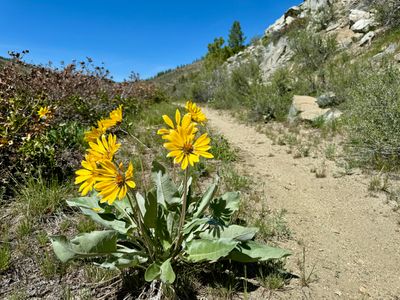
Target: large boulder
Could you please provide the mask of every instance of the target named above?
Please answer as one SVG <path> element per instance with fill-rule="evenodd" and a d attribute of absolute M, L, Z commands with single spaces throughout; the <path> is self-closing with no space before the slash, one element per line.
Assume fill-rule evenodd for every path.
<path fill-rule="evenodd" d="M 297 119 L 301 120 L 312 121 L 324 115 L 329 109 L 324 109 L 320 108 L 317 102 L 316 98 L 308 96 L 304 96 L 294 95 L 292 103 L 289 113 L 289 120 L 293 121 L 293 120 Z"/>
<path fill-rule="evenodd" d="M 353 9 L 351 11 L 350 9 L 349 21 L 350 19 L 350 24 L 352 25 L 357 22 L 361 20 L 362 19 L 369 19 L 371 18 L 371 14 L 368 12 L 363 10 Z"/>
<path fill-rule="evenodd" d="M 288 116 L 288 121 L 293 122 L 297 120 L 304 121 L 312 122 L 322 117 L 325 121 L 331 121 L 335 119 L 340 117 L 342 113 L 339 110 L 326 108 L 320 108 L 316 98 L 307 96 L 294 95 L 292 103 Z"/>
<path fill-rule="evenodd" d="M 355 32 L 366 33 L 368 32 L 373 28 L 374 24 L 374 20 L 372 19 L 360 19 L 351 26 L 351 30 Z"/>

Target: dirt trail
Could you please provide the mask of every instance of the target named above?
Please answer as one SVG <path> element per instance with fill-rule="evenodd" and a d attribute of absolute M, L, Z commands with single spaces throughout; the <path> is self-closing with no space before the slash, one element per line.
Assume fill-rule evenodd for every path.
<path fill-rule="evenodd" d="M 384 202 L 383 198 L 370 196 L 367 190 L 368 178 L 360 174 L 335 178 L 329 171 L 333 166 L 328 164 L 328 177 L 318 179 L 310 170 L 313 165 L 317 164 L 318 159 L 308 158 L 294 159 L 292 155 L 287 154 L 285 146 L 273 145 L 271 140 L 265 135 L 259 133 L 253 128 L 236 122 L 232 117 L 206 107 L 205 112 L 210 121 L 210 126 L 225 136 L 234 147 L 240 149 L 240 159 L 237 165 L 252 176 L 260 187 L 264 185 L 263 189 L 267 198 L 269 209 L 287 209 L 286 219 L 293 233 L 293 240 L 280 245 L 293 251 L 293 256 L 289 259 L 288 266 L 293 273 L 300 274 L 296 262 L 301 256 L 302 248 L 296 241 L 302 240 L 306 247 L 306 267 L 308 272 L 314 264 L 317 280 L 310 284 L 310 288 L 301 288 L 298 282 L 292 283 L 286 291 L 277 292 L 270 298 L 275 299 L 400 299 L 400 227 L 398 223 L 398 215 Z"/>

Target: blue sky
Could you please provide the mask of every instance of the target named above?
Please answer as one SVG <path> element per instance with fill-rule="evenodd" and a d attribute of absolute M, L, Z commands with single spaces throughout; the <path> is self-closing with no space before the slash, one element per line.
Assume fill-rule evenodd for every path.
<path fill-rule="evenodd" d="M 209 43 L 216 37 L 223 36 L 225 39 L 234 20 L 240 21 L 243 30 L 248 39 L 256 35 L 261 35 L 266 27 L 277 19 L 288 7 L 299 4 L 300 0 L 228 0 L 170 1 L 83 0 L 0 0 L 0 56 L 7 56 L 7 50 L 19 50 L 30 49 L 30 54 L 25 57 L 27 62 L 39 64 L 51 61 L 56 64 L 62 61 L 69 62 L 74 59 L 81 60 L 88 56 L 98 63 L 103 62 L 117 81 L 128 77 L 131 71 L 137 72 L 144 78 L 154 75 L 158 72 L 182 64 L 189 63 L 205 54 Z"/>

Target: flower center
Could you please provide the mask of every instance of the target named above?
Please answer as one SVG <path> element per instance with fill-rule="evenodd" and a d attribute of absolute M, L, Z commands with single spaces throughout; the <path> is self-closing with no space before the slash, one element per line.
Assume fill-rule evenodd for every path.
<path fill-rule="evenodd" d="M 187 155 L 192 153 L 193 151 L 193 145 L 190 143 L 185 143 L 182 150 L 184 153 L 185 154 Z"/>
<path fill-rule="evenodd" d="M 125 178 L 123 174 L 119 173 L 120 174 L 117 174 L 115 179 L 116 183 L 117 184 L 119 188 L 123 187 L 125 183 Z"/>

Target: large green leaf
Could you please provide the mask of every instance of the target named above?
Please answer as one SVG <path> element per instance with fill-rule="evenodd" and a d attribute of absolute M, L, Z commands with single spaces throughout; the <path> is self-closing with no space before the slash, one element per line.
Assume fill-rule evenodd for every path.
<path fill-rule="evenodd" d="M 146 200 L 140 193 L 136 193 L 136 197 L 141 214 L 145 225 L 149 228 L 155 228 L 157 223 L 157 200 L 154 194 L 150 192 L 148 192 Z"/>
<path fill-rule="evenodd" d="M 98 213 L 93 211 L 93 210 L 85 208 L 81 208 L 81 210 L 85 215 L 89 216 L 92 220 L 108 229 L 112 229 L 122 234 L 127 234 L 128 230 L 136 227 L 135 223 L 134 225 L 129 224 L 123 220 L 118 220 L 114 214 L 108 213 Z"/>
<path fill-rule="evenodd" d="M 258 231 L 258 228 L 252 227 L 245 227 L 237 225 L 231 225 L 226 227 L 222 226 L 215 226 L 211 227 L 206 231 L 199 234 L 200 238 L 205 239 L 209 239 L 213 240 L 222 238 L 233 239 L 239 241 L 247 241 L 252 239 Z"/>
<path fill-rule="evenodd" d="M 94 221 L 103 226 L 109 229 L 113 229 L 117 231 L 122 234 L 126 234 L 129 229 L 137 227 L 136 224 L 128 225 L 125 220 L 128 220 L 127 212 L 124 208 L 126 204 L 123 202 L 127 200 L 118 201 L 114 202 L 114 207 L 121 209 L 123 213 L 119 218 L 113 214 L 111 209 L 105 209 L 100 206 L 98 197 L 95 195 L 88 197 L 81 197 L 67 200 L 67 204 L 72 207 L 79 207 L 84 214 L 88 216 Z"/>
<path fill-rule="evenodd" d="M 193 215 L 193 217 L 197 218 L 201 216 L 204 211 L 208 206 L 210 202 L 213 198 L 217 190 L 219 178 L 217 176 L 216 182 L 210 185 L 206 192 L 205 192 L 196 209 Z"/>
<path fill-rule="evenodd" d="M 162 282 L 171 284 L 175 281 L 176 277 L 176 276 L 173 270 L 171 263 L 170 264 L 171 258 L 170 258 L 164 262 L 163 263 L 160 267 L 161 273 L 160 278 Z"/>
<path fill-rule="evenodd" d="M 210 209 L 212 217 L 217 224 L 224 225 L 222 224 L 228 225 L 230 222 L 232 216 L 239 208 L 240 201 L 238 192 L 227 192 L 221 197 L 213 200 L 210 204 Z"/>
<path fill-rule="evenodd" d="M 240 242 L 229 239 L 210 240 L 202 239 L 196 239 L 188 243 L 186 248 L 187 258 L 189 261 L 194 262 L 209 261 L 214 262 L 218 260 L 219 258 L 227 256 L 236 246 Z"/>
<path fill-rule="evenodd" d="M 117 248 L 116 242 L 118 233 L 112 230 L 106 231 L 95 231 L 88 233 L 81 234 L 76 237 L 70 241 L 64 236 L 54 236 L 50 237 L 53 247 L 54 251 L 56 255 L 62 262 L 66 262 L 76 257 L 92 257 L 108 255 L 114 252 L 116 252 Z"/>
<path fill-rule="evenodd" d="M 154 160 L 152 170 L 152 179 L 156 185 L 157 193 L 157 202 L 166 208 L 167 203 L 169 205 L 178 203 L 181 201 L 179 193 L 177 188 L 171 178 L 167 175 L 165 167 L 158 163 Z"/>
<path fill-rule="evenodd" d="M 161 274 L 161 267 L 160 267 L 159 263 L 154 262 L 146 269 L 145 274 L 145 280 L 148 282 L 150 282 L 158 278 Z"/>
<path fill-rule="evenodd" d="M 265 261 L 273 259 L 280 259 L 290 255 L 291 253 L 288 251 L 283 249 L 272 247 L 254 242 L 255 241 L 250 241 L 239 244 L 236 249 L 231 252 L 228 258 L 235 261 L 246 263 L 250 262 Z"/>

